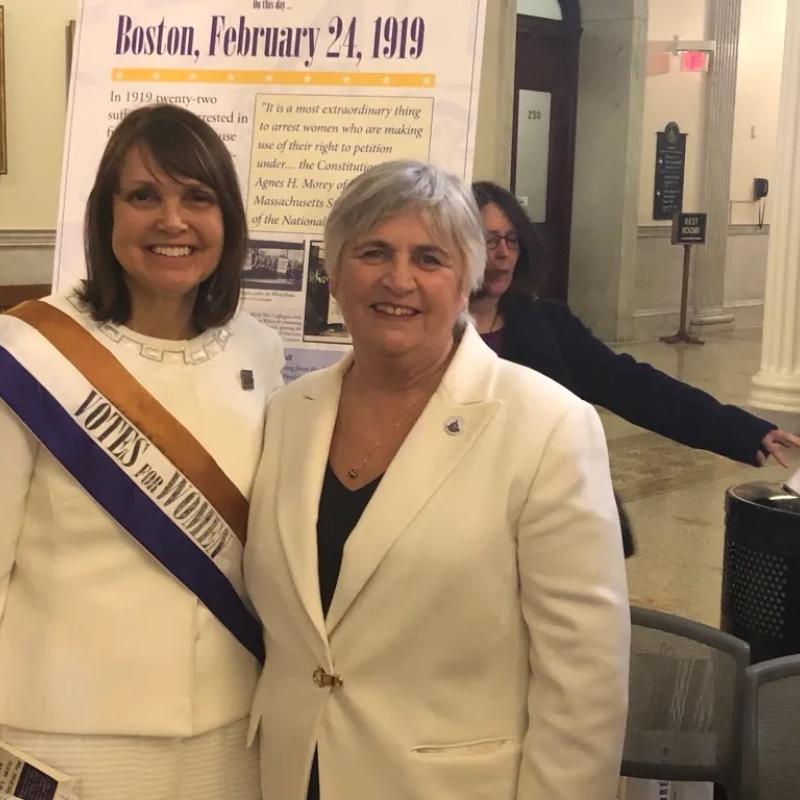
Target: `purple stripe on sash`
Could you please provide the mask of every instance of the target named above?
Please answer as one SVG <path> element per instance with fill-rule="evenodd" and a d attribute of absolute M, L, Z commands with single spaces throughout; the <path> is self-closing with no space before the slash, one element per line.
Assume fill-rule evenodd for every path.
<path fill-rule="evenodd" d="M 0 396 L 50 452 L 104 509 L 172 574 L 200 599 L 209 610 L 260 662 L 265 662 L 261 626 L 216 564 L 126 475 L 121 474 L 112 457 L 102 450 L 47 390 L 4 348 L 0 346 Z"/>

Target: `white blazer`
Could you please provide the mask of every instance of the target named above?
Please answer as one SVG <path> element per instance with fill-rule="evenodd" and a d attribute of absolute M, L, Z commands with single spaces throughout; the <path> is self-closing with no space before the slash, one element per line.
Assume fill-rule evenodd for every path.
<path fill-rule="evenodd" d="M 594 409 L 543 375 L 497 358 L 469 326 L 440 385 L 394 459 L 346 544 L 339 581 L 327 617 L 323 618 L 319 589 L 316 538 L 318 505 L 344 375 L 352 355 L 332 367 L 301 378 L 275 395 L 268 409 L 264 451 L 253 493 L 244 580 L 265 628 L 267 663 L 256 691 L 250 732 L 261 726 L 262 789 L 265 800 L 304 800 L 315 744 L 319 752 L 322 800 L 609 800 L 615 793 L 626 717 L 629 616 L 623 556 L 603 431 Z M 342 686 L 319 687 L 313 677 L 317 667 L 342 678 Z M 459 434 L 445 429 L 457 418 Z"/>

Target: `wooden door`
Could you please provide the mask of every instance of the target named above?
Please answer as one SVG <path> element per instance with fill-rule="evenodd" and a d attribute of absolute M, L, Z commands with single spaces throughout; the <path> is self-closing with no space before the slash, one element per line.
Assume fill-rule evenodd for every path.
<path fill-rule="evenodd" d="M 566 300 L 569 276 L 569 256 L 575 144 L 580 23 L 577 0 L 560 0 L 562 20 L 545 19 L 519 14 L 517 18 L 513 137 L 512 142 L 511 189 L 526 206 L 542 237 L 544 248 L 539 257 L 544 273 L 539 295 Z"/>

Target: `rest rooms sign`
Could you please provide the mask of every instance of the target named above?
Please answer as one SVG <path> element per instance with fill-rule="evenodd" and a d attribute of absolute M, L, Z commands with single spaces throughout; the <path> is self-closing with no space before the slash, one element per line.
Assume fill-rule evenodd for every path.
<path fill-rule="evenodd" d="M 672 236 L 671 240 L 672 244 L 692 245 L 695 244 L 705 244 L 706 238 L 706 231 L 707 213 L 679 213 L 674 215 L 672 229 Z"/>

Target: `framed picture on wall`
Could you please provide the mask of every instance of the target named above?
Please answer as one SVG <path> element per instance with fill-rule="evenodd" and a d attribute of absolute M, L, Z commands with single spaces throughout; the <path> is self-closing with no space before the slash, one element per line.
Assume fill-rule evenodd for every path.
<path fill-rule="evenodd" d="M 7 174 L 7 168 L 6 102 L 5 89 L 4 35 L 4 7 L 0 4 L 0 174 Z"/>
<path fill-rule="evenodd" d="M 69 94 L 70 80 L 73 55 L 73 49 L 76 26 L 76 21 L 73 19 L 68 21 L 65 31 L 66 41 L 66 89 L 67 97 Z"/>

